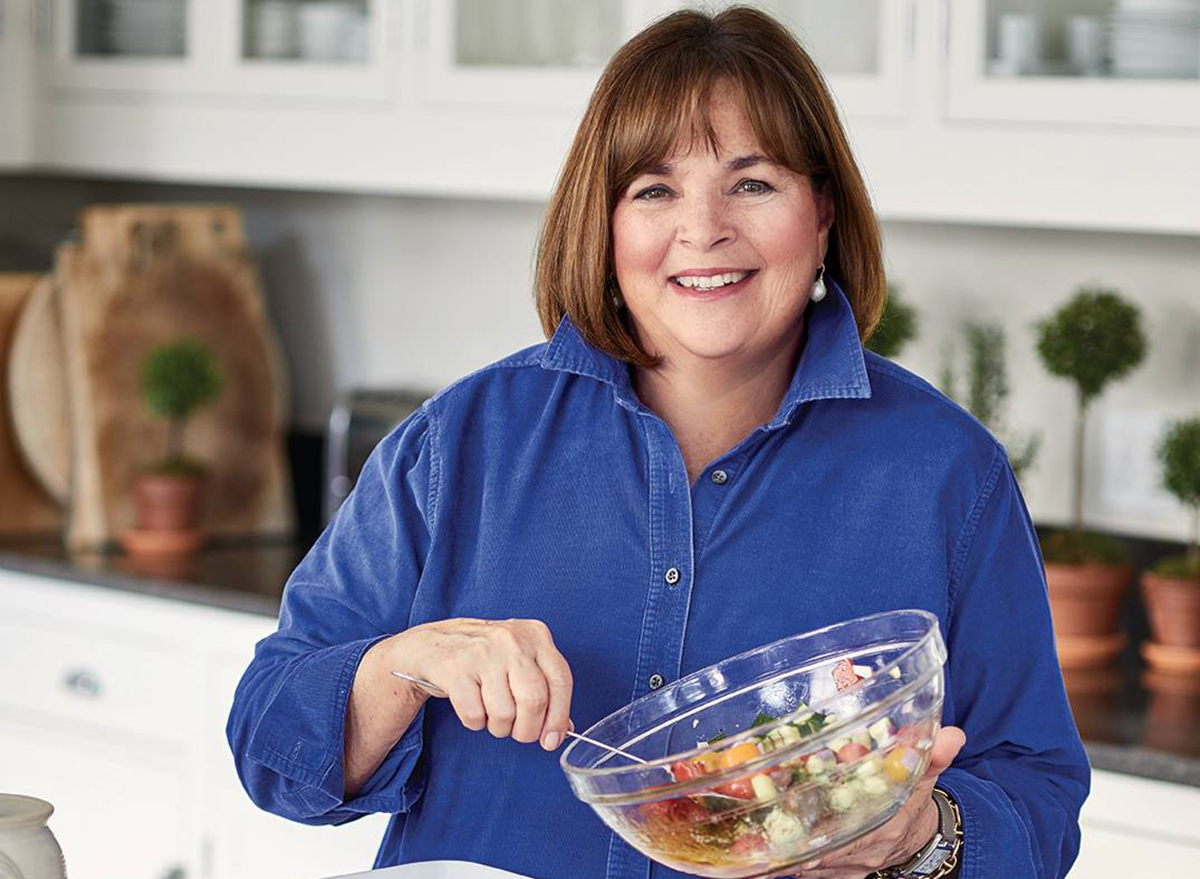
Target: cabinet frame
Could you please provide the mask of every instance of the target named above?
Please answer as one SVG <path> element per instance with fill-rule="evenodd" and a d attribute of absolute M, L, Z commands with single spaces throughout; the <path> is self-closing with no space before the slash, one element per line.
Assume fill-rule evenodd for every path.
<path fill-rule="evenodd" d="M 1135 128 L 1200 129 L 1200 80 L 1139 79 L 1110 77 L 988 76 L 985 71 L 987 56 L 987 0 L 940 0 L 942 13 L 948 24 L 948 54 L 946 72 L 946 116 L 951 121 L 1006 123 L 1036 123 L 1048 125 L 1098 125 L 1128 129 Z"/>

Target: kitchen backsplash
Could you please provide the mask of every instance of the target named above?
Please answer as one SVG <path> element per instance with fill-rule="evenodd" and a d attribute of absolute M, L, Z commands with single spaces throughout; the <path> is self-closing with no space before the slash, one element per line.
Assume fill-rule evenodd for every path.
<path fill-rule="evenodd" d="M 95 202 L 185 200 L 233 202 L 245 211 L 247 237 L 259 258 L 273 322 L 280 335 L 290 369 L 292 424 L 302 431 L 322 431 L 337 391 L 354 385 L 437 387 L 542 337 L 530 294 L 534 249 L 543 206 L 535 203 L 222 188 L 32 176 L 0 176 L 0 271 L 45 269 L 55 244 L 72 229 L 78 208 Z M 918 310 L 918 337 L 901 354 L 898 362 L 937 383 L 947 342 L 958 341 L 963 319 L 999 320 L 1007 332 L 1010 394 L 1007 422 L 1016 432 L 1042 431 L 1042 451 L 1022 487 L 1039 523 L 1061 523 L 1068 515 L 1071 385 L 1047 375 L 1034 353 L 1032 323 L 1062 303 L 1081 283 L 1096 282 L 1116 288 L 1142 308 L 1150 348 L 1144 365 L 1127 379 L 1110 387 L 1094 407 L 1088 449 L 1087 504 L 1090 523 L 1112 531 L 1171 540 L 1183 539 L 1188 523 L 1184 512 L 1158 485 L 1152 449 L 1165 418 L 1200 413 L 1200 242 L 1194 237 L 887 221 L 884 225 L 888 278 Z"/>

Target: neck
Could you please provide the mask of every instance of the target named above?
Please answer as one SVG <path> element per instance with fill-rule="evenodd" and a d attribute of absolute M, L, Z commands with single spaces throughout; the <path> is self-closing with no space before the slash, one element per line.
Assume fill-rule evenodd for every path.
<path fill-rule="evenodd" d="M 786 393 L 803 349 L 805 333 L 803 325 L 791 343 L 780 346 L 765 357 L 745 361 L 715 360 L 679 355 L 670 358 L 655 370 L 636 370 L 633 378 L 635 390 L 642 402 L 670 426 L 680 446 L 691 481 L 713 460 L 735 446 L 758 427 L 774 417 Z"/>

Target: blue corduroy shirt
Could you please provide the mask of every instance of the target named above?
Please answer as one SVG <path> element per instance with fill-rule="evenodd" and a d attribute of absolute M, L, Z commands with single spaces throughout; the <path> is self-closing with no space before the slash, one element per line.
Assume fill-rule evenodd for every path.
<path fill-rule="evenodd" d="M 1043 570 L 1035 533 L 1004 451 L 982 426 L 925 381 L 861 347 L 849 303 L 834 282 L 828 298 L 807 308 L 805 349 L 776 415 L 690 480 L 670 427 L 638 400 L 627 365 L 591 347 L 567 318 L 551 339 L 465 377 L 437 394 L 377 446 L 343 507 L 286 583 L 277 631 L 259 643 L 235 695 L 227 732 L 237 769 L 249 796 L 263 809 L 308 824 L 339 824 L 376 811 L 394 814 L 374 862 L 375 867 L 435 859 L 471 860 L 542 879 L 641 879 L 682 875 L 653 863 L 618 839 L 570 790 L 554 752 L 464 728 L 446 700 L 431 699 L 358 796 L 343 800 L 343 728 L 348 695 L 361 656 L 378 640 L 417 624 L 454 617 L 543 619 L 574 674 L 571 717 L 580 731 L 651 689 L 652 677 L 669 681 L 752 647 L 838 621 L 887 609 L 922 608 L 937 615 L 948 647 L 943 722 L 964 728 L 967 743 L 939 783 L 960 803 L 965 840 L 961 879 L 1063 876 L 1078 852 L 1078 812 L 1089 788 L 1089 767 L 1067 703 L 1055 655 Z"/>

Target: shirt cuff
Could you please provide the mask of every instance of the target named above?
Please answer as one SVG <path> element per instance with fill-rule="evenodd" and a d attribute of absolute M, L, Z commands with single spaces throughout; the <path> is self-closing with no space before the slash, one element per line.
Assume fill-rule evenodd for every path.
<path fill-rule="evenodd" d="M 1008 879 L 1037 878 L 1030 839 L 1027 831 L 1007 793 L 996 783 L 984 780 L 963 769 L 950 766 L 938 777 L 937 786 L 948 792 L 959 806 L 963 830 L 963 839 L 959 875 L 963 879 L 989 879 L 1000 875 Z"/>
<path fill-rule="evenodd" d="M 354 678 L 363 655 L 386 635 L 321 649 L 298 659 L 283 680 L 251 737 L 246 756 L 291 782 L 284 795 L 296 812 L 305 817 L 335 817 L 333 813 L 345 813 L 345 821 L 373 812 L 407 812 L 424 791 L 424 779 L 413 776 L 423 745 L 424 706 L 420 710 L 405 733 L 353 799 L 344 801 L 344 726 L 347 705 Z"/>

